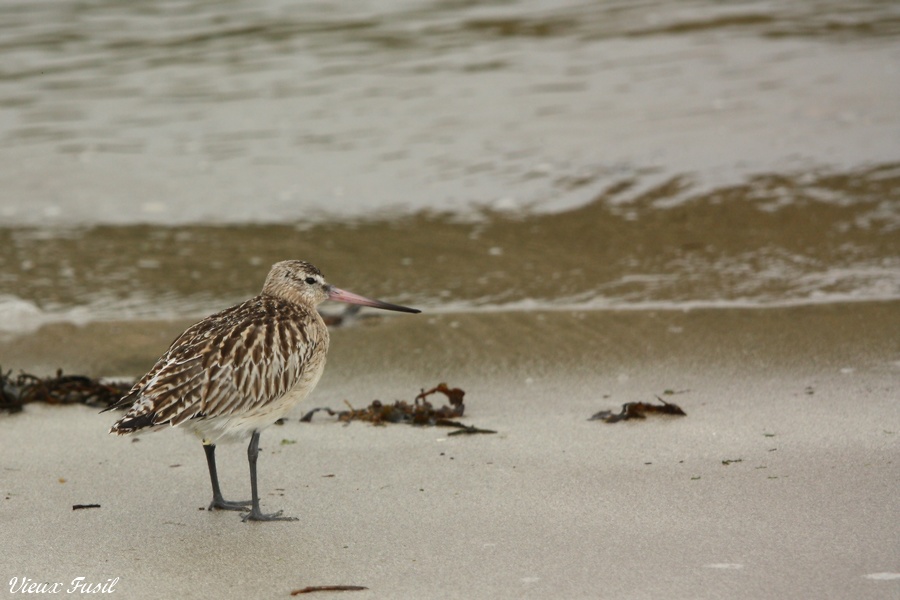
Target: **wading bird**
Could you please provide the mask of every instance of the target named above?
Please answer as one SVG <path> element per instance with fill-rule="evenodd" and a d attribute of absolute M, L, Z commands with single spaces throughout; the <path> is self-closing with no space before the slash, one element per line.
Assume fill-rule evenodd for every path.
<path fill-rule="evenodd" d="M 260 295 L 205 318 L 182 333 L 156 363 L 121 400 L 107 409 L 129 407 L 126 413 L 110 428 L 110 433 L 121 435 L 166 426 L 180 426 L 198 434 L 205 450 L 213 494 L 209 509 L 246 511 L 243 521 L 297 520 L 277 513 L 265 514 L 260 511 L 256 468 L 261 430 L 277 421 L 312 391 L 323 373 L 329 342 L 329 331 L 315 307 L 328 300 L 411 313 L 419 310 L 367 298 L 337 288 L 327 283 L 319 270 L 307 262 L 290 260 L 277 263 L 270 270 Z M 216 442 L 245 438 L 250 435 L 248 451 L 252 500 L 235 502 L 223 499 L 218 480 L 215 457 Z"/>

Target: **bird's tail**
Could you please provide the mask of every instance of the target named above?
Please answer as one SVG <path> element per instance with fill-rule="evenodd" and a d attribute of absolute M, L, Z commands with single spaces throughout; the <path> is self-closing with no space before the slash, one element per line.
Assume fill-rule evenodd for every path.
<path fill-rule="evenodd" d="M 117 402 L 102 410 L 101 412 L 106 412 L 113 409 L 131 407 L 126 414 L 113 424 L 109 431 L 110 434 L 122 435 L 128 434 L 147 427 L 155 425 L 154 421 L 156 416 L 156 412 L 151 410 L 147 410 L 148 406 L 139 403 L 140 397 L 139 393 L 132 392 L 124 396 Z"/>
<path fill-rule="evenodd" d="M 155 413 L 148 413 L 146 414 L 134 414 L 136 415 L 127 414 L 113 424 L 109 431 L 110 434 L 123 435 L 129 434 L 141 429 L 155 425 L 154 422 Z"/>

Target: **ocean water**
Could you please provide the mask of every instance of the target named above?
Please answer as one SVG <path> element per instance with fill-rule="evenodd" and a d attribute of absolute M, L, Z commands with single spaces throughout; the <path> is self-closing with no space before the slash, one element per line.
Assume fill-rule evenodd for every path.
<path fill-rule="evenodd" d="M 0 4 L 0 333 L 25 336 L 47 323 L 197 318 L 257 292 L 271 263 L 287 258 L 307 258 L 340 287 L 437 312 L 763 307 L 900 300 L 900 5 L 892 1 L 829 2 L 602 1 L 392 2 L 75 2 L 27 0 Z"/>

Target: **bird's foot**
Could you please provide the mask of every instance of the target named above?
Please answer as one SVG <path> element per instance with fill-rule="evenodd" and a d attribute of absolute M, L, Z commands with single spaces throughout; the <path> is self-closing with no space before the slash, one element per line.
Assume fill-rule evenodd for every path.
<path fill-rule="evenodd" d="M 219 510 L 242 511 L 246 511 L 252 503 L 252 500 L 242 501 L 228 501 L 221 498 L 214 498 L 207 509 L 208 511 Z"/>
<path fill-rule="evenodd" d="M 282 516 L 283 511 L 279 511 L 274 513 L 262 513 L 258 506 L 253 506 L 250 511 L 242 516 L 242 522 L 253 521 L 298 521 L 297 517 Z"/>

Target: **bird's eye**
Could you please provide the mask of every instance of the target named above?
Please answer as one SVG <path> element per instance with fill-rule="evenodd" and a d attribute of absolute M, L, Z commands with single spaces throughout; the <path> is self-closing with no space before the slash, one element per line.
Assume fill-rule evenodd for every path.
<path fill-rule="evenodd" d="M 310 277 L 305 278 L 305 283 L 312 285 L 316 283 L 316 279 L 315 278 L 310 276 Z"/>

